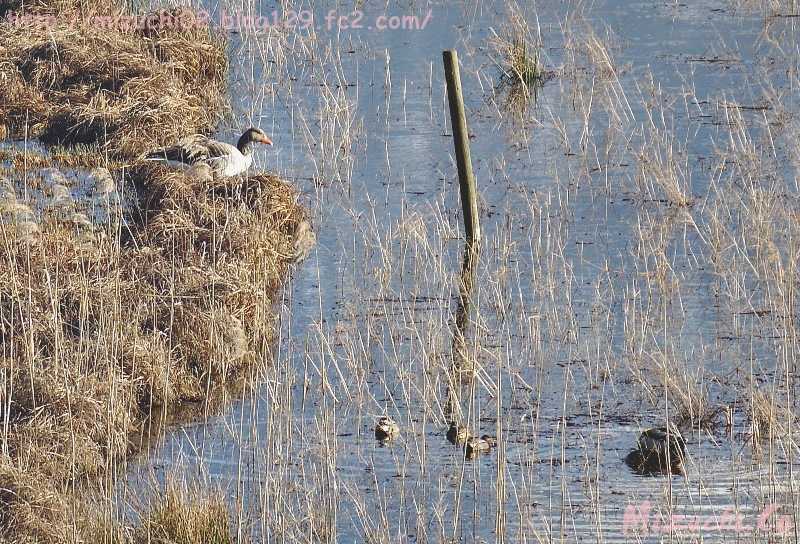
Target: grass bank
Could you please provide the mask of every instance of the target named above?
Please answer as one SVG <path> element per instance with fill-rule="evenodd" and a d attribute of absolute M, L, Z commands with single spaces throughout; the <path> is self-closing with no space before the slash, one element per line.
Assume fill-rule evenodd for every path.
<path fill-rule="evenodd" d="M 5 20 L 0 25 L 0 118 L 4 132 L 14 139 L 37 138 L 48 144 L 79 144 L 98 145 L 103 153 L 98 156 L 126 159 L 160 144 L 173 141 L 183 133 L 208 132 L 221 120 L 226 105 L 225 78 L 227 67 L 223 39 L 195 21 L 191 12 L 179 8 L 160 12 L 150 26 L 130 29 L 106 24 L 102 14 L 119 15 L 122 10 L 108 0 L 100 0 L 93 5 L 56 3 L 51 6 L 36 6 L 23 12 L 6 10 Z"/>
<path fill-rule="evenodd" d="M 125 13 L 115 4 L 60 3 L 0 6 L 0 104 L 0 134 L 11 139 L 37 139 L 46 144 L 58 144 L 81 157 L 62 161 L 46 157 L 5 160 L 0 173 L 0 387 L 2 438 L 0 457 L 0 540 L 19 542 L 102 542 L 177 541 L 158 519 L 174 519 L 175 512 L 152 512 L 145 526 L 131 531 L 105 522 L 85 497 L 111 481 L 116 464 L 134 451 L 152 416 L 167 417 L 181 405 L 215 403 L 225 388 L 244 379 L 256 364 L 269 360 L 275 322 L 272 299 L 296 254 L 295 232 L 306 232 L 295 190 L 275 176 L 263 174 L 221 181 L 201 180 L 136 161 L 142 151 L 176 139 L 180 132 L 209 132 L 221 121 L 226 109 L 224 40 L 207 29 L 188 24 L 177 28 L 109 29 L 90 24 L 93 13 Z M 103 222 L 91 221 L 92 214 L 73 202 L 55 208 L 40 205 L 59 196 L 58 183 L 44 183 L 62 168 L 76 164 L 96 166 L 89 176 L 98 182 L 87 197 L 93 208 L 104 208 Z M 184 504 L 171 493 L 163 508 L 179 503 L 215 528 L 226 527 L 225 512 L 216 501 L 207 509 Z M 46 26 L 32 18 L 10 23 L 9 14 L 53 16 Z M 168 16 L 192 17 L 189 12 L 173 9 Z M 174 526 L 200 538 L 181 522 Z M 207 521 L 207 514 L 223 520 Z"/>

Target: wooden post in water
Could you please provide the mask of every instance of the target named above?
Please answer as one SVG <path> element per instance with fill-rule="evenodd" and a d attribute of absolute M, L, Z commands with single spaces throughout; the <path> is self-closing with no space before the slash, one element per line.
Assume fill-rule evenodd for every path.
<path fill-rule="evenodd" d="M 476 184 L 472 168 L 469 145 L 469 138 L 463 101 L 457 52 L 453 50 L 447 50 L 443 52 L 443 57 L 455 150 L 459 179 L 460 191 L 468 248 L 472 249 L 475 243 L 480 241 L 480 232 L 478 212 Z"/>
<path fill-rule="evenodd" d="M 478 212 L 476 184 L 471 163 L 468 132 L 462 94 L 457 53 L 455 50 L 445 50 L 443 57 L 457 166 L 466 237 L 466 244 L 460 279 L 458 305 L 453 333 L 453 374 L 448 389 L 448 399 L 447 406 L 449 423 L 459 424 L 464 422 L 460 399 L 461 394 L 459 385 L 470 383 L 474 388 L 474 378 L 477 367 L 475 363 L 474 354 L 470 352 L 467 340 L 469 329 L 476 267 L 480 245 L 480 232 Z"/>

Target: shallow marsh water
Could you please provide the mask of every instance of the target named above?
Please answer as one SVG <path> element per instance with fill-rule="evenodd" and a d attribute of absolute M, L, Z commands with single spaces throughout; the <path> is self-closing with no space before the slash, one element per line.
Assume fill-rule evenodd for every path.
<path fill-rule="evenodd" d="M 166 478 L 197 480 L 225 489 L 244 533 L 263 541 L 416 542 L 681 540 L 793 540 L 797 498 L 796 447 L 784 428 L 753 449 L 751 413 L 756 392 L 773 393 L 786 410 L 795 413 L 793 367 L 797 347 L 789 303 L 794 267 L 794 226 L 787 219 L 796 208 L 798 47 L 793 17 L 765 18 L 764 12 L 724 2 L 608 2 L 525 5 L 521 10 L 534 33 L 541 28 L 544 64 L 552 76 L 520 117 L 508 110 L 492 36 L 510 24 L 508 3 L 394 3 L 387 8 L 362 5 L 364 26 L 384 13 L 432 15 L 425 30 L 327 30 L 324 19 L 331 8 L 347 14 L 352 5 L 296 5 L 314 12 L 317 30 L 230 33 L 235 123 L 220 136 L 230 138 L 247 123 L 262 126 L 276 143 L 256 161 L 296 183 L 313 212 L 319 246 L 296 269 L 278 304 L 283 319 L 273 361 L 257 378 L 254 390 L 201 422 L 170 429 L 147 454 L 133 461 L 117 490 L 120 505 L 145 502 Z M 473 384 L 461 384 L 453 366 L 453 335 L 463 237 L 440 51 L 459 49 L 475 170 L 481 197 L 482 247 L 468 337 L 469 357 L 479 368 Z M 682 415 L 689 446 L 685 476 L 642 477 L 622 463 L 642 429 Z M 471 462 L 444 438 L 455 398 L 473 431 L 500 436 L 500 448 Z M 641 515 L 650 504 L 654 517 L 683 513 L 706 527 L 641 528 Z M 374 440 L 374 422 L 384 413 L 401 423 L 402 437 L 385 447 Z M 786 526 L 758 528 L 759 518 L 777 504 Z M 268 14 L 285 8 L 265 2 L 252 8 Z"/>

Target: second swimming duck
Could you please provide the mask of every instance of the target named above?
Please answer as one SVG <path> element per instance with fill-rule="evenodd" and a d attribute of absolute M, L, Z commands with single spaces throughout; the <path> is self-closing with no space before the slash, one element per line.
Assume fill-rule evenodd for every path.
<path fill-rule="evenodd" d="M 463 444 L 470 438 L 471 434 L 467 426 L 451 423 L 446 435 L 447 440 L 454 445 L 459 445 Z"/>
<path fill-rule="evenodd" d="M 473 459 L 481 454 L 489 453 L 492 448 L 496 447 L 497 443 L 496 439 L 488 435 L 484 435 L 479 438 L 477 437 L 470 437 L 465 444 L 465 453 L 467 459 Z"/>
<path fill-rule="evenodd" d="M 377 440 L 384 441 L 389 441 L 400 435 L 400 427 L 390 416 L 382 416 L 378 421 L 375 428 L 375 436 Z"/>

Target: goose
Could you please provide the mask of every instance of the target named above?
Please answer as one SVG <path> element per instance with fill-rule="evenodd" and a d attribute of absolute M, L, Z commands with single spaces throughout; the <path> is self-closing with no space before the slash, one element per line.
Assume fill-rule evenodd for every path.
<path fill-rule="evenodd" d="M 153 150 L 145 156 L 145 160 L 162 162 L 174 167 L 182 169 L 189 169 L 203 164 L 208 165 L 215 176 L 230 177 L 245 173 L 252 163 L 252 143 L 259 143 L 273 145 L 271 139 L 259 128 L 251 127 L 246 130 L 239 139 L 236 146 L 223 142 L 211 139 L 206 136 L 198 134 L 191 135 L 181 139 L 174 145 Z"/>
<path fill-rule="evenodd" d="M 686 451 L 686 442 L 677 427 L 671 423 L 666 426 L 648 429 L 642 432 L 637 441 L 637 447 L 626 456 L 625 462 L 635 471 L 641 474 L 652 474 L 681 473 Z"/>
<path fill-rule="evenodd" d="M 388 441 L 397 437 L 400 433 L 399 425 L 389 416 L 382 416 L 378 421 L 375 428 L 375 436 L 378 441 Z"/>

